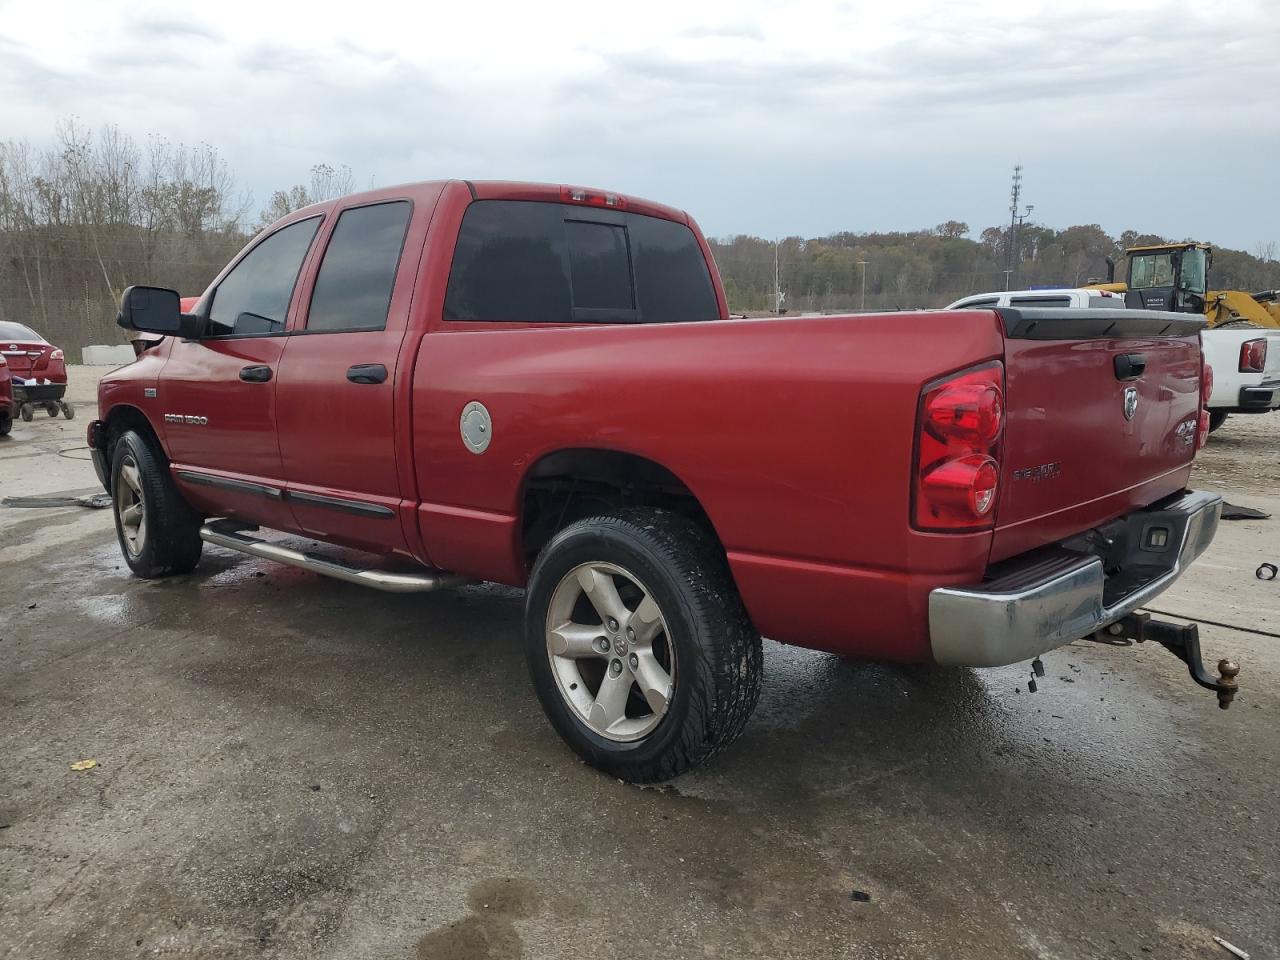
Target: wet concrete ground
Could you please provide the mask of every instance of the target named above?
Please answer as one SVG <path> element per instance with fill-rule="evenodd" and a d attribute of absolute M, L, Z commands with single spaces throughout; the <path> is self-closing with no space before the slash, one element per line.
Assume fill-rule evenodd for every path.
<path fill-rule="evenodd" d="M 1237 706 L 1223 713 L 1164 650 L 1075 644 L 1045 658 L 1048 676 L 1029 694 L 1024 667 L 972 672 L 862 664 L 767 643 L 765 695 L 742 740 L 708 766 L 663 788 L 636 789 L 579 764 L 545 723 L 526 678 L 519 644 L 520 594 L 490 586 L 420 597 L 390 597 L 210 548 L 195 575 L 149 584 L 128 576 L 105 510 L 0 510 L 0 955 L 25 958 L 163 956 L 382 958 L 622 956 L 928 958 L 1224 957 L 1215 932 L 1259 958 L 1275 957 L 1280 939 L 1280 796 L 1277 781 L 1280 639 L 1206 626 L 1206 656 L 1238 655 L 1244 667 Z M 1253 567 L 1280 554 L 1279 519 L 1228 525 L 1196 573 L 1160 600 L 1159 608 L 1280 634 L 1280 586 L 1255 581 Z M 93 489 L 92 471 L 78 453 L 87 407 L 79 420 L 22 424 L 0 447 L 0 496 Z M 1205 457 L 1204 484 L 1231 483 L 1233 501 L 1280 511 L 1280 496 L 1247 471 L 1250 462 L 1274 469 L 1280 426 L 1252 422 L 1232 437 L 1230 420 Z M 98 766 L 76 773 L 69 764 L 90 757 Z"/>

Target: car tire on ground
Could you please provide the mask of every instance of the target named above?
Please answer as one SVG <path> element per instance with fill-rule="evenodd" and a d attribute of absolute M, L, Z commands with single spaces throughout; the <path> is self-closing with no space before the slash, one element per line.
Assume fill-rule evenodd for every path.
<path fill-rule="evenodd" d="M 606 773 L 634 783 L 672 779 L 713 756 L 739 736 L 758 700 L 762 671 L 762 643 L 743 606 L 722 551 L 711 532 L 680 515 L 656 509 L 629 509 L 576 521 L 557 533 L 540 553 L 530 579 L 526 605 L 526 652 L 534 688 L 553 727 L 580 757 Z"/>
<path fill-rule="evenodd" d="M 1218 430 L 1224 424 L 1228 417 L 1228 413 L 1224 411 L 1209 411 L 1209 432 L 1212 433 Z"/>
<path fill-rule="evenodd" d="M 0 419 L 0 436 L 6 436 L 11 432 L 13 421 L 11 417 L 6 416 Z"/>
<path fill-rule="evenodd" d="M 199 563 L 203 542 L 199 535 L 202 519 L 189 505 L 178 490 L 165 463 L 150 441 L 140 433 L 131 430 L 122 434 L 114 446 L 111 473 L 112 506 L 117 534 L 124 559 L 134 573 L 145 580 L 189 572 Z"/>

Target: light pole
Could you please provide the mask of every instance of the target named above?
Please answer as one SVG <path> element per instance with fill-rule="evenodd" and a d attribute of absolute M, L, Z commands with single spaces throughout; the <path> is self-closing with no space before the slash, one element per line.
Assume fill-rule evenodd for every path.
<path fill-rule="evenodd" d="M 861 268 L 861 288 L 859 312 L 865 312 L 866 275 L 866 268 L 869 262 L 865 260 L 856 261 Z"/>

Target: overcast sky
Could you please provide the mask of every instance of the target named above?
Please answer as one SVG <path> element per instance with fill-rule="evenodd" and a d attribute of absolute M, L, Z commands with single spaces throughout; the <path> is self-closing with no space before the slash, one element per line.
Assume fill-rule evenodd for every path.
<path fill-rule="evenodd" d="M 1092 222 L 1247 248 L 1280 238 L 1280 6 L 1276 0 L 1167 0 L 760 2 L 749 0 L 530 3 L 238 2 L 153 6 L 135 2 L 52 3 L 0 0 L 0 137 L 48 141 L 58 119 L 73 114 L 90 126 L 113 122 L 139 138 L 150 132 L 217 145 L 259 207 L 272 189 L 307 180 L 311 164 L 349 164 L 360 185 L 452 177 L 531 179 L 609 187 L 684 207 L 712 234 L 819 235 L 839 230 L 910 229 L 958 218 L 980 228 L 1008 221 L 1010 169 L 1020 161 L 1034 220 L 1058 227 Z"/>

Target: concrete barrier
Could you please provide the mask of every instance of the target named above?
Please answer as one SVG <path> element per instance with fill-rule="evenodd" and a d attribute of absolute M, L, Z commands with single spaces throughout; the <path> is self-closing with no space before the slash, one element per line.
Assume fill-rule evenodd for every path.
<path fill-rule="evenodd" d="M 136 356 L 131 345 L 90 345 L 82 348 L 82 364 L 90 366 L 106 366 L 117 367 L 132 362 Z"/>

